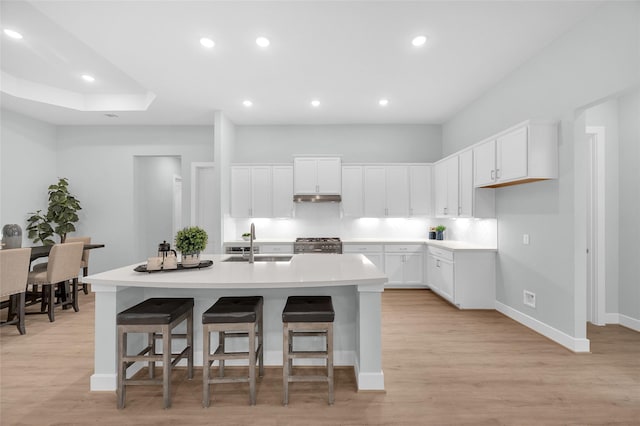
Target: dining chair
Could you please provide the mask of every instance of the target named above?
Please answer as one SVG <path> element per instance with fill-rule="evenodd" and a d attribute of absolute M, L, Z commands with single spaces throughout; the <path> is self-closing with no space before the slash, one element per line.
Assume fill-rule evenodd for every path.
<path fill-rule="evenodd" d="M 80 268 L 82 269 L 82 276 L 84 277 L 88 276 L 88 266 L 90 250 L 83 250 L 82 260 Z M 82 236 L 80 237 L 68 237 L 65 239 L 65 243 L 77 242 L 81 242 L 84 244 L 91 244 L 91 237 Z M 47 269 L 47 262 L 35 264 L 32 271 L 42 271 Z M 88 294 L 88 287 L 87 283 L 83 281 L 82 283 L 82 287 L 84 294 Z"/>
<path fill-rule="evenodd" d="M 0 250 L 0 298 L 5 299 L 8 295 L 8 300 L 2 302 L 2 307 L 9 307 L 6 321 L 0 322 L 0 326 L 11 325 L 16 325 L 18 330 L 21 335 L 26 333 L 25 328 L 25 296 L 27 277 L 29 271 L 29 267 L 31 248 L 20 248 L 16 249 L 4 249 Z"/>
<path fill-rule="evenodd" d="M 28 273 L 28 285 L 34 286 L 42 286 L 42 300 L 40 313 L 47 313 L 51 322 L 55 321 L 54 312 L 54 305 L 58 304 L 64 307 L 71 305 L 76 312 L 79 310 L 77 296 L 78 288 L 78 272 L 80 268 L 84 243 L 80 242 L 72 242 L 74 243 L 55 244 L 52 248 L 50 252 L 46 270 L 42 271 L 32 271 Z M 71 292 L 70 296 L 72 300 L 67 300 L 67 296 L 65 286 L 68 281 L 72 282 Z M 55 286 L 58 286 L 60 298 L 60 303 L 54 303 L 55 293 Z M 37 312 L 27 312 L 27 314 L 35 313 Z"/>

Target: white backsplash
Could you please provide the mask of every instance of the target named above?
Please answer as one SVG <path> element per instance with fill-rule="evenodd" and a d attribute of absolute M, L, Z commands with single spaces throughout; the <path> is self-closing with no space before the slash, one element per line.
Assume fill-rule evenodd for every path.
<path fill-rule="evenodd" d="M 225 216 L 224 225 L 225 241 L 239 240 L 243 232 L 248 232 L 251 223 L 255 223 L 257 239 L 294 239 L 298 237 L 339 237 L 343 239 L 375 238 L 390 239 L 427 239 L 430 226 L 446 225 L 445 239 L 465 241 L 470 243 L 493 247 L 497 247 L 497 219 L 447 219 L 425 218 L 342 218 L 341 205 L 337 203 L 301 203 L 295 205 L 295 218 L 279 219 L 256 218 L 250 219 L 238 219 Z"/>

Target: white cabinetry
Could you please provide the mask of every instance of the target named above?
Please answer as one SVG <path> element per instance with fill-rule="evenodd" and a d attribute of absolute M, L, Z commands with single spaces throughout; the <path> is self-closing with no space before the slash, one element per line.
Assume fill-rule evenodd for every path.
<path fill-rule="evenodd" d="M 368 217 L 407 217 L 409 214 L 409 179 L 407 166 L 401 165 L 376 165 L 376 166 L 364 166 L 364 215 Z"/>
<path fill-rule="evenodd" d="M 435 179 L 435 205 L 436 209 L 435 214 L 438 217 L 457 217 L 459 204 L 459 171 L 458 156 L 454 156 L 446 159 L 435 164 L 434 169 Z"/>
<path fill-rule="evenodd" d="M 272 200 L 271 191 L 272 187 L 271 178 L 271 167 L 267 166 L 232 166 L 231 171 L 231 216 L 236 217 L 271 217 L 272 213 Z"/>
<path fill-rule="evenodd" d="M 293 254 L 294 250 L 293 249 L 293 243 L 258 243 L 259 249 L 259 253 L 264 254 Z"/>
<path fill-rule="evenodd" d="M 409 216 L 428 216 L 432 214 L 432 166 L 428 165 L 408 165 L 409 181 Z"/>
<path fill-rule="evenodd" d="M 473 148 L 474 156 L 474 187 L 498 187 L 530 182 L 540 180 L 557 178 L 558 161 L 557 142 L 557 127 L 554 123 L 527 121 L 502 132 L 480 143 Z"/>
<path fill-rule="evenodd" d="M 300 157 L 294 159 L 294 194 L 341 194 L 341 159 L 337 157 Z"/>
<path fill-rule="evenodd" d="M 250 165 L 237 165 L 231 167 L 231 209 L 230 213 L 232 217 L 263 217 L 267 218 L 274 217 L 291 217 L 293 208 L 292 177 L 292 166 Z"/>
<path fill-rule="evenodd" d="M 385 244 L 384 251 L 384 270 L 387 275 L 388 279 L 387 287 L 420 287 L 424 286 L 423 277 L 423 262 L 422 245 L 418 244 Z"/>
<path fill-rule="evenodd" d="M 491 251 L 480 251 L 466 250 L 454 251 L 428 246 L 427 273 L 427 284 L 432 290 L 451 303 L 462 309 L 495 309 L 495 253 Z"/>
<path fill-rule="evenodd" d="M 363 167 L 358 165 L 342 166 L 342 209 L 344 217 L 362 217 L 364 213 L 364 196 L 363 171 Z"/>
<path fill-rule="evenodd" d="M 374 264 L 380 271 L 384 271 L 383 250 L 383 244 L 361 244 L 345 243 L 343 246 L 343 253 L 357 253 L 362 254 Z"/>

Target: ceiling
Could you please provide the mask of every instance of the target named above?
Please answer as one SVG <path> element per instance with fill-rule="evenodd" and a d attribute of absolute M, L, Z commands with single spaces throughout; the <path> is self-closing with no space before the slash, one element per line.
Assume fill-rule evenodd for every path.
<path fill-rule="evenodd" d="M 443 123 L 589 14 L 600 4 L 592 1 L 258 1 L 36 1 L 1 0 L 1 26 L 20 32 L 24 38 L 16 41 L 1 32 L 1 106 L 57 125 L 212 125 L 215 111 L 223 111 L 232 122 L 243 125 L 262 124 Z M 429 38 L 422 47 L 414 47 L 410 41 L 419 34 Z M 257 36 L 266 36 L 272 43 L 265 49 L 255 43 Z M 212 49 L 204 48 L 198 40 L 207 36 L 216 42 Z M 82 73 L 96 77 L 92 84 L 81 80 Z M 380 107 L 379 98 L 388 98 L 388 106 Z M 320 107 L 310 106 L 312 98 L 321 101 Z M 250 108 L 241 103 L 248 99 L 254 103 Z"/>

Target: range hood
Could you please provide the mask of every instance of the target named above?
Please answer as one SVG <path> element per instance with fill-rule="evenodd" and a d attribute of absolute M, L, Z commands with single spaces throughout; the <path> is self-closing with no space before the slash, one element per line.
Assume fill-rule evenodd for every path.
<path fill-rule="evenodd" d="M 293 201 L 298 203 L 303 202 L 341 202 L 341 194 L 297 194 L 293 196 Z"/>

